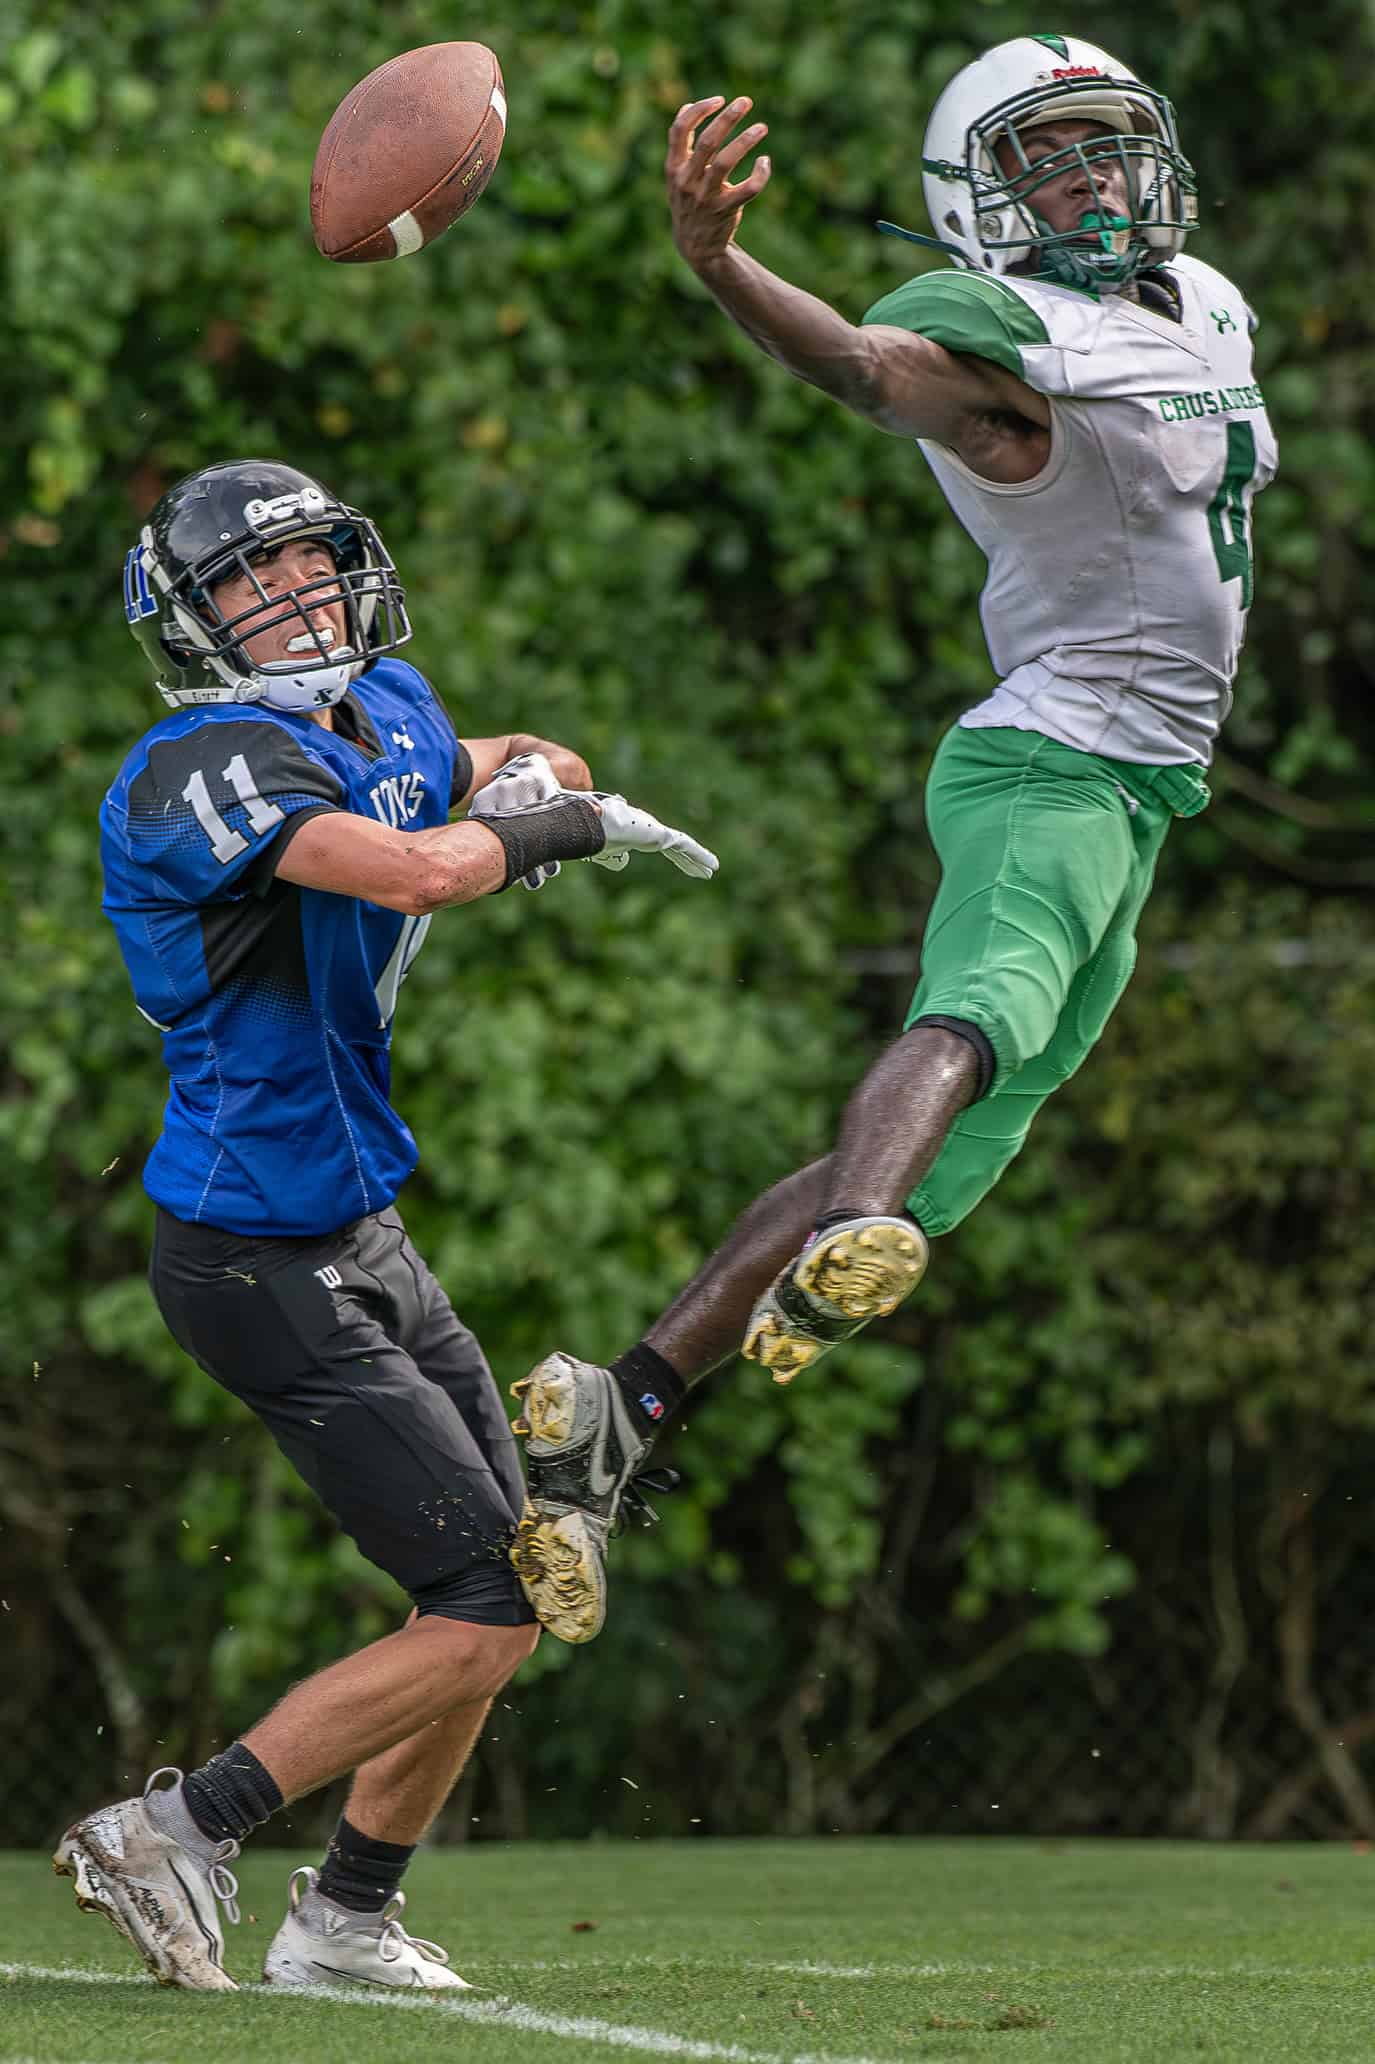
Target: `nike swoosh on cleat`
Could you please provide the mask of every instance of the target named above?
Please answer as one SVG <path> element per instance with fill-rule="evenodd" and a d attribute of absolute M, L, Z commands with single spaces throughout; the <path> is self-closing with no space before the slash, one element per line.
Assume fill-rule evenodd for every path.
<path fill-rule="evenodd" d="M 214 1937 L 202 1919 L 191 1889 L 179 1872 L 175 1864 L 169 1860 L 169 1869 L 186 1896 L 187 1902 L 191 1909 L 192 1915 L 204 1938 L 210 1962 L 215 1966 L 220 1967 L 219 1947 Z"/>
<path fill-rule="evenodd" d="M 595 1495 L 608 1495 L 614 1493 L 622 1471 L 606 1472 L 604 1458 L 610 1437 L 611 1425 L 604 1423 L 600 1436 L 589 1458 L 589 1483 Z M 619 1439 L 622 1451 L 622 1470 L 626 1456 L 643 1445 L 612 1379 L 609 1383 L 609 1418 Z"/>

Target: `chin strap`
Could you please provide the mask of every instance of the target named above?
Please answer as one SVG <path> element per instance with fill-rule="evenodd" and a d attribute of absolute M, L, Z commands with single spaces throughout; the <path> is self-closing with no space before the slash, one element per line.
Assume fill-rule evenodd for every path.
<path fill-rule="evenodd" d="M 1070 244 L 1048 246 L 1040 253 L 1034 277 L 1094 295 L 1117 292 L 1131 283 L 1148 259 L 1148 253 L 1138 245 L 1121 254 L 1109 253 L 1104 260 L 1084 249 L 1076 252 Z"/>
<path fill-rule="evenodd" d="M 879 220 L 876 225 L 879 232 L 892 235 L 947 254 L 954 258 L 962 269 L 971 269 L 967 258 L 961 249 L 952 243 L 912 231 L 886 220 Z"/>
<path fill-rule="evenodd" d="M 1130 217 L 1105 215 L 1092 210 L 1082 218 L 1081 227 L 1098 235 L 1102 257 L 1064 243 L 1043 246 L 1037 255 L 1036 277 L 1087 292 L 1110 291 L 1130 283 L 1149 260 L 1149 253 L 1137 245 L 1119 254 L 1113 251 L 1113 238 L 1133 226 Z M 961 270 L 975 270 L 965 253 L 954 243 L 907 229 L 888 220 L 878 220 L 876 230 L 949 255 Z"/>

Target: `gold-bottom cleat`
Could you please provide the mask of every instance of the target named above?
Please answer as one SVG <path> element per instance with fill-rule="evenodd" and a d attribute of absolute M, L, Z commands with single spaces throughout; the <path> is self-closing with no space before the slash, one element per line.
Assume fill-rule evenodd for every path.
<path fill-rule="evenodd" d="M 879 1218 L 841 1223 L 822 1233 L 793 1266 L 793 1282 L 823 1314 L 862 1323 L 892 1313 L 919 1283 L 927 1266 L 929 1250 L 923 1233 L 910 1220 Z"/>
<path fill-rule="evenodd" d="M 514 1429 L 527 1438 L 527 1494 L 510 1557 L 528 1599 L 545 1628 L 567 1642 L 584 1643 L 599 1633 L 606 1615 L 605 1556 L 609 1539 L 622 1521 L 625 1500 L 644 1510 L 636 1494 L 636 1477 L 651 1445 L 608 1369 L 554 1352 L 511 1388 L 522 1407 Z"/>
<path fill-rule="evenodd" d="M 606 1612 L 604 1561 L 607 1527 L 594 1516 L 573 1508 L 556 1516 L 537 1513 L 527 1498 L 509 1556 L 527 1597 L 544 1627 L 558 1638 L 575 1645 L 592 1640 L 602 1629 Z"/>
<path fill-rule="evenodd" d="M 786 1383 L 826 1352 L 828 1343 L 807 1338 L 792 1330 L 780 1312 L 767 1306 L 767 1299 L 761 1299 L 753 1312 L 741 1351 L 745 1358 L 753 1360 L 770 1370 L 776 1382 Z"/>
<path fill-rule="evenodd" d="M 889 1315 L 921 1281 L 930 1254 L 924 1234 L 911 1220 L 876 1216 L 844 1221 L 824 1230 L 802 1255 L 791 1261 L 754 1305 L 741 1352 L 770 1370 L 776 1382 L 786 1383 L 872 1319 Z"/>
<path fill-rule="evenodd" d="M 573 1372 L 577 1366 L 568 1357 L 549 1357 L 528 1376 L 510 1385 L 511 1395 L 521 1402 L 521 1414 L 513 1423 L 514 1432 L 539 1441 L 560 1443 L 570 1439 L 575 1421 L 576 1401 Z M 567 1367 L 550 1367 L 555 1363 L 564 1363 Z"/>

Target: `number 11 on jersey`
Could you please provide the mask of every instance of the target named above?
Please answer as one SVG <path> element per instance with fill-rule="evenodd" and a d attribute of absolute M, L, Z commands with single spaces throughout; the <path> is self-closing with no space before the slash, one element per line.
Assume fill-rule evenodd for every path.
<path fill-rule="evenodd" d="M 198 769 L 191 775 L 182 793 L 210 841 L 213 857 L 222 865 L 226 865 L 247 849 L 250 842 L 242 833 L 232 828 L 213 806 L 204 772 Z M 237 753 L 222 771 L 222 778 L 229 782 L 244 805 L 249 825 L 257 837 L 285 822 L 285 813 L 278 805 L 264 802 L 243 753 Z"/>

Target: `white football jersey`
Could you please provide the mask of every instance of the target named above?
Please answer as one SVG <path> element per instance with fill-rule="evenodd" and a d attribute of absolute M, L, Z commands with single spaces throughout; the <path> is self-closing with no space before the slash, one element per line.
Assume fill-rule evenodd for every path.
<path fill-rule="evenodd" d="M 1041 732 L 1073 747 L 1133 762 L 1205 764 L 1226 715 L 1252 593 L 1251 502 L 1275 472 L 1277 447 L 1254 376 L 1251 338 L 1256 319 L 1238 289 L 1214 268 L 1183 255 L 1167 267 L 1182 296 L 1182 322 L 1113 293 L 1102 298 L 1030 279 L 940 270 L 917 277 L 875 306 L 864 321 L 899 326 L 1006 366 L 1051 401 L 1051 448 L 1046 467 L 1030 482 L 1004 486 L 981 479 L 944 445 L 918 441 L 951 507 L 989 562 L 979 610 L 999 687 L 960 720 L 968 726 L 1008 726 Z"/>

